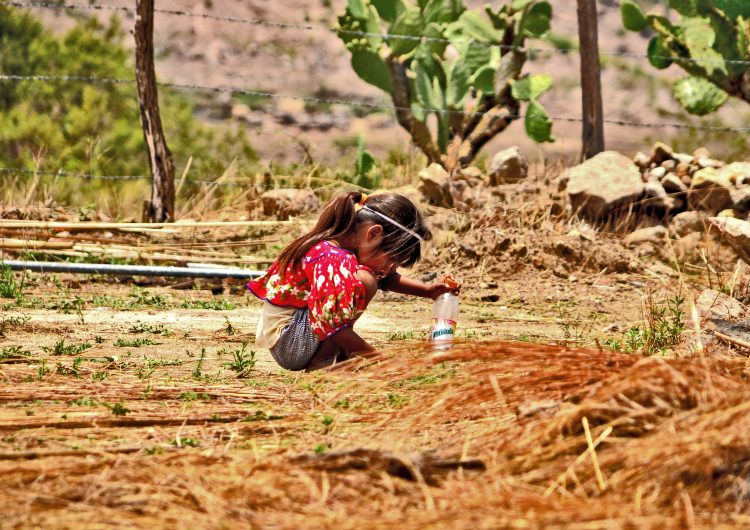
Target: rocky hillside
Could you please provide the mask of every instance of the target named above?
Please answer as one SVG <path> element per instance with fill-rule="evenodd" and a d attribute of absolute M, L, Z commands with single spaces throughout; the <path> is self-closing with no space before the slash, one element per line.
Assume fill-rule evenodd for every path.
<path fill-rule="evenodd" d="M 157 73 L 163 81 L 214 86 L 229 86 L 272 93 L 363 100 L 388 104 L 382 93 L 358 79 L 348 65 L 348 54 L 335 34 L 325 30 L 289 29 L 201 18 L 158 14 L 156 20 Z M 246 97 L 224 99 L 205 96 L 201 108 L 205 119 L 217 122 L 231 121 L 247 129 L 263 160 L 294 161 L 300 158 L 300 141 L 309 144 L 313 157 L 324 163 L 332 163 L 355 148 L 357 135 L 365 134 L 369 149 L 382 158 L 391 150 L 408 148 L 408 139 L 388 113 L 357 113 L 346 105 L 314 104 L 279 98 Z M 682 122 L 686 120 L 668 92 L 671 80 L 683 75 L 675 68 L 662 72 L 655 71 L 644 58 L 606 54 L 603 83 L 606 118 L 636 122 Z M 572 1 L 552 0 L 555 10 L 551 42 L 538 42 L 539 48 L 570 48 L 570 53 L 548 52 L 535 53 L 529 70 L 551 73 L 555 80 L 554 89 L 544 96 L 543 103 L 553 117 L 580 117 L 579 60 L 575 48 L 577 40 L 576 8 Z M 161 0 L 157 7 L 249 19 L 260 19 L 320 27 L 332 27 L 347 1 L 257 0 Z M 746 143 L 732 134 L 685 133 L 675 129 L 641 129 L 610 124 L 606 126 L 607 146 L 631 155 L 657 139 L 690 151 L 703 144 L 712 147 L 712 152 L 734 158 L 742 156 Z M 558 120 L 553 127 L 558 142 L 540 147 L 527 140 L 520 121 L 486 148 L 488 155 L 510 144 L 519 144 L 530 157 L 574 158 L 580 150 L 580 124 Z M 605 52 L 644 54 L 648 38 L 622 31 L 616 0 L 600 1 L 600 47 Z M 750 108 L 740 102 L 731 102 L 713 119 L 713 124 L 740 125 L 750 113 Z M 39 9 L 34 12 L 55 28 L 64 28 L 71 23 L 71 14 Z M 108 5 L 132 5 L 124 0 L 113 0 Z M 478 8 L 484 3 L 472 0 L 466 3 Z M 126 28 L 132 24 L 132 17 L 125 17 Z M 112 16 L 106 10 L 96 16 Z"/>

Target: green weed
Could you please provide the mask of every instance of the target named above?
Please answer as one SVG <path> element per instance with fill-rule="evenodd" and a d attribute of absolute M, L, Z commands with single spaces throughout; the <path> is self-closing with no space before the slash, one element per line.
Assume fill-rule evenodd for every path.
<path fill-rule="evenodd" d="M 131 340 L 122 339 L 118 338 L 113 344 L 114 346 L 119 347 L 129 347 L 138 348 L 142 346 L 162 344 L 151 339 L 138 337 L 137 339 Z"/>
<path fill-rule="evenodd" d="M 43 351 L 56 355 L 76 355 L 92 347 L 92 344 L 87 342 L 76 345 L 74 344 L 65 345 L 65 339 L 62 339 L 55 343 L 54 347 L 42 347 Z"/>
<path fill-rule="evenodd" d="M 238 377 L 246 376 L 249 371 L 256 365 L 255 352 L 251 350 L 247 352 L 248 342 L 243 342 L 240 347 L 235 350 L 232 354 L 233 356 L 232 361 L 224 364 L 224 365 L 238 374 Z"/>
<path fill-rule="evenodd" d="M 2 264 L 4 265 L 0 265 L 0 298 L 13 299 L 18 301 L 22 298 L 25 281 L 25 275 L 22 274 L 21 281 L 17 281 L 12 270 L 9 266 Z"/>
<path fill-rule="evenodd" d="M 202 367 L 206 354 L 205 348 L 201 348 L 201 353 L 196 366 L 193 370 L 191 375 L 195 379 L 201 379 L 203 376 L 202 371 Z"/>
<path fill-rule="evenodd" d="M 216 300 L 210 300 L 206 301 L 202 300 L 185 300 L 181 303 L 180 307 L 184 309 L 199 309 L 223 311 L 233 310 L 237 307 L 233 303 L 225 299 L 220 299 Z"/>
<path fill-rule="evenodd" d="M 129 328 L 129 332 L 134 334 L 145 333 L 149 333 L 157 335 L 166 336 L 170 336 L 172 333 L 161 324 L 157 325 L 153 325 L 142 323 L 137 323 Z"/>
<path fill-rule="evenodd" d="M 16 358 L 20 356 L 28 357 L 33 355 L 31 351 L 23 349 L 20 345 L 10 345 L 3 347 L 0 351 L 0 360 L 8 358 Z"/>

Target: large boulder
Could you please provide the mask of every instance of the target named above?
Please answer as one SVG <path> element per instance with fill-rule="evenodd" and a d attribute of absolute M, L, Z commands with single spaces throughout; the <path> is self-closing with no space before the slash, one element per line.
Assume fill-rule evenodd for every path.
<path fill-rule="evenodd" d="M 528 174 L 528 163 L 518 147 L 512 147 L 499 152 L 495 155 L 489 167 L 489 184 L 492 186 L 509 183 L 514 183 L 526 178 Z"/>
<path fill-rule="evenodd" d="M 627 157 L 617 152 L 607 151 L 601 153 L 577 166 L 569 169 L 567 190 L 573 212 L 590 219 L 599 219 L 608 215 L 620 208 L 626 208 L 640 200 L 646 188 L 637 166 Z"/>
<path fill-rule="evenodd" d="M 274 217 L 278 219 L 285 219 L 306 213 L 318 211 L 321 205 L 319 200 L 311 189 L 300 189 L 280 188 L 267 191 L 260 195 L 259 200 L 265 216 Z"/>
<path fill-rule="evenodd" d="M 719 170 L 712 168 L 704 168 L 693 175 L 690 194 L 688 196 L 688 202 L 691 208 L 697 210 L 704 210 L 715 214 L 723 210 L 728 209 L 733 207 L 734 203 L 732 196 L 733 185 L 730 179 L 731 173 L 723 171 L 727 168 Z"/>
<path fill-rule="evenodd" d="M 439 164 L 433 163 L 426 168 L 420 171 L 418 175 L 420 179 L 419 189 L 430 204 L 445 207 L 453 207 L 453 197 L 451 193 L 450 177 L 446 170 Z"/>

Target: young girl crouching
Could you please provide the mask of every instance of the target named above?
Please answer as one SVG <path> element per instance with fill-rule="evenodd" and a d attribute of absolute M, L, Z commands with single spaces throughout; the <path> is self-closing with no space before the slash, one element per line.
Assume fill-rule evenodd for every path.
<path fill-rule="evenodd" d="M 450 287 L 442 281 L 428 284 L 403 276 L 396 272 L 397 267 L 409 268 L 418 262 L 421 256 L 421 243 L 433 237 L 417 207 L 406 197 L 393 193 L 384 193 L 369 197 L 357 192 L 338 195 L 325 206 L 314 228 L 287 246 L 264 275 L 248 284 L 249 291 L 265 302 L 256 333 L 256 347 L 269 349 L 277 364 L 288 370 L 313 370 L 324 367 L 357 353 L 371 352 L 375 350 L 351 328 L 379 289 L 434 299 L 448 291 L 458 292 L 459 287 Z"/>

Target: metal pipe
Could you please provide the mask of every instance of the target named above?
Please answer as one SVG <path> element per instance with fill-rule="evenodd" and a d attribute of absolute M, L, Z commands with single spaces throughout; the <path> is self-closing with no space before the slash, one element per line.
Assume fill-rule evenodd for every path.
<path fill-rule="evenodd" d="M 0 264 L 18 271 L 27 270 L 44 273 L 78 273 L 89 274 L 141 276 L 191 277 L 206 278 L 227 278 L 248 279 L 262 276 L 266 271 L 254 271 L 238 268 L 223 268 L 207 266 L 203 268 L 195 268 L 164 266 L 143 266 L 77 263 L 57 262 L 41 262 L 6 260 L 0 262 Z"/>

